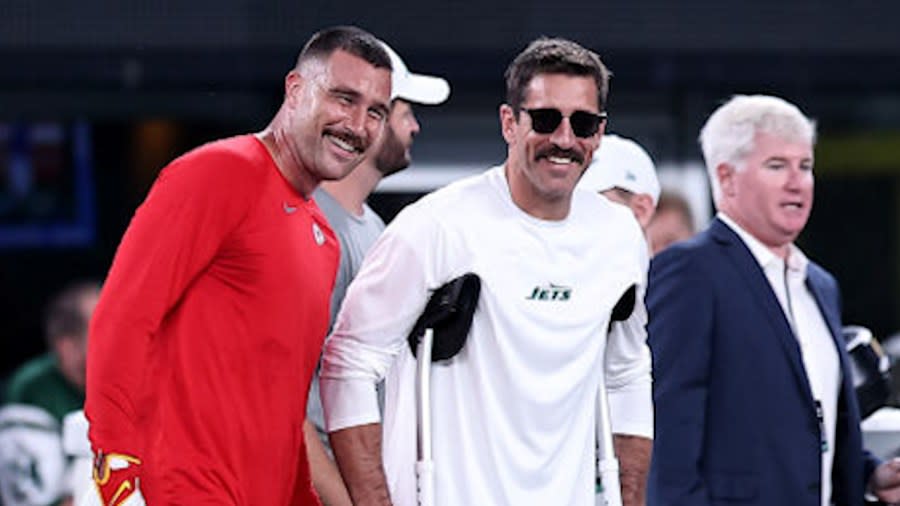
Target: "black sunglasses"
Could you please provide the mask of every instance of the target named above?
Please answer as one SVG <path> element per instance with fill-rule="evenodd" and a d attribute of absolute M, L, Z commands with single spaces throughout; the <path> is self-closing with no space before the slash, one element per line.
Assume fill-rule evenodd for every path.
<path fill-rule="evenodd" d="M 607 112 L 602 112 L 597 114 L 582 110 L 578 110 L 568 116 L 570 125 L 574 134 L 580 138 L 589 138 L 597 133 L 602 122 L 607 119 Z M 559 126 L 564 116 L 560 110 L 553 108 L 541 108 L 531 109 L 523 108 L 522 110 L 530 115 L 532 123 L 532 128 L 536 133 L 543 134 L 549 134 L 554 132 Z"/>

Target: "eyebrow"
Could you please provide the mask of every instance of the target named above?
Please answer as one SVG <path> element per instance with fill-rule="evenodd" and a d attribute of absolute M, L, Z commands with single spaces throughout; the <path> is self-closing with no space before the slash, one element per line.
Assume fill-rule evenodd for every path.
<path fill-rule="evenodd" d="M 788 157 L 780 156 L 773 156 L 766 159 L 763 163 L 767 163 L 775 161 L 783 163 L 790 163 L 790 159 Z M 812 163 L 814 158 L 810 157 L 803 157 L 800 161 L 800 163 Z"/>

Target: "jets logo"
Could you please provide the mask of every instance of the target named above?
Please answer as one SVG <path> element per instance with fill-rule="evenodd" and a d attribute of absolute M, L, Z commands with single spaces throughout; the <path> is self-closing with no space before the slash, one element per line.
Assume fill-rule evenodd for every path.
<path fill-rule="evenodd" d="M 534 287 L 530 294 L 525 298 L 528 300 L 555 301 L 566 301 L 570 299 L 572 295 L 572 288 L 565 286 L 551 283 L 544 286 L 539 285 Z"/>

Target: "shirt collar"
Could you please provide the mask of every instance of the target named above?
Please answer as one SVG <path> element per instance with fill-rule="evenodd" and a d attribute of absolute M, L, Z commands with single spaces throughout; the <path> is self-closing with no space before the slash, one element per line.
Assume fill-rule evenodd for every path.
<path fill-rule="evenodd" d="M 761 267 L 765 268 L 775 262 L 783 266 L 781 259 L 755 237 L 740 226 L 723 212 L 718 212 L 716 217 L 724 223 L 735 232 L 748 248 Z M 805 277 L 809 261 L 805 254 L 792 242 L 789 246 L 789 252 L 786 263 L 789 271 L 795 273 L 801 274 Z"/>

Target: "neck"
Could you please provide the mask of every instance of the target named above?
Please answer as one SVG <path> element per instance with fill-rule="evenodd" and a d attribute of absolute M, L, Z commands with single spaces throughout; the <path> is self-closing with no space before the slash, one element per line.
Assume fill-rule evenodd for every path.
<path fill-rule="evenodd" d="M 373 191 L 382 178 L 382 174 L 374 167 L 374 163 L 370 156 L 345 177 L 339 180 L 321 182 L 322 189 L 326 191 L 349 213 L 359 216 L 363 215 L 363 207 L 368 197 Z"/>
<path fill-rule="evenodd" d="M 766 245 L 769 250 L 774 254 L 786 262 L 790 254 L 790 243 L 780 246 L 776 246 Z"/>
<path fill-rule="evenodd" d="M 296 153 L 291 150 L 290 144 L 287 140 L 288 136 L 283 129 L 279 128 L 281 111 L 267 128 L 255 135 L 261 141 L 268 151 L 280 173 L 302 197 L 308 200 L 320 181 L 300 160 Z"/>
<path fill-rule="evenodd" d="M 747 233 L 761 243 L 762 245 L 776 256 L 786 261 L 790 253 L 790 249 L 792 241 L 785 242 L 773 241 L 763 238 L 758 235 L 740 219 L 735 217 L 735 213 L 730 213 L 727 208 L 722 208 L 720 211 Z"/>
<path fill-rule="evenodd" d="M 512 200 L 517 207 L 534 218 L 550 221 L 559 221 L 564 219 L 568 216 L 571 205 L 571 195 L 545 195 L 539 194 L 520 169 L 517 174 L 513 174 L 512 160 L 508 159 L 504 167 L 504 171 Z"/>

